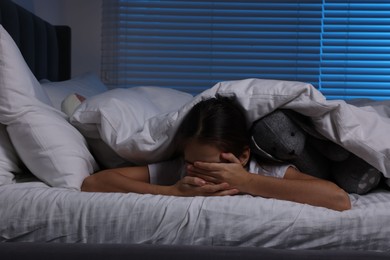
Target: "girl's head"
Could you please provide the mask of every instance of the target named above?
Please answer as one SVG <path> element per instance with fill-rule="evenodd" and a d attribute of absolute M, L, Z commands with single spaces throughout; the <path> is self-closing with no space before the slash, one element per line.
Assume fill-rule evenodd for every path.
<path fill-rule="evenodd" d="M 232 153 L 238 158 L 249 149 L 249 138 L 246 119 L 242 111 L 231 99 L 224 97 L 218 97 L 205 100 L 198 103 L 188 112 L 180 126 L 177 133 L 178 139 L 181 149 L 185 152 L 187 144 L 195 142 L 201 145 L 207 145 L 217 148 L 220 152 Z"/>

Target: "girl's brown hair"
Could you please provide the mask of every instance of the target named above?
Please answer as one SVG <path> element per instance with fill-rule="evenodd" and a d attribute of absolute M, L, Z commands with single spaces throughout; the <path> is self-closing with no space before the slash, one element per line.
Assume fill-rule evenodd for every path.
<path fill-rule="evenodd" d="M 177 132 L 177 139 L 179 143 L 179 146 L 182 150 L 189 139 L 195 139 L 200 142 L 214 145 L 223 152 L 229 152 L 238 157 L 244 152 L 245 148 L 249 146 L 249 137 L 246 119 L 244 114 L 240 107 L 234 103 L 232 99 L 224 97 L 217 97 L 201 101 L 194 106 L 188 113 L 183 120 Z"/>

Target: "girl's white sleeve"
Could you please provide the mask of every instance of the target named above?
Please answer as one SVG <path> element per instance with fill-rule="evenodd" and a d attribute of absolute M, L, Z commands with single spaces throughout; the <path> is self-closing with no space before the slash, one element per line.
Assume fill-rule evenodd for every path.
<path fill-rule="evenodd" d="M 249 166 L 249 172 L 256 174 L 257 174 L 279 178 L 284 178 L 284 176 L 286 172 L 289 167 L 293 167 L 296 168 L 294 165 L 290 164 L 260 164 L 255 160 L 251 160 Z"/>

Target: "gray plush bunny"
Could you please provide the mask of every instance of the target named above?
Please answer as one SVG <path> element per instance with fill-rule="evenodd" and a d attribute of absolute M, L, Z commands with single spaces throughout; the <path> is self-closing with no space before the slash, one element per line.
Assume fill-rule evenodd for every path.
<path fill-rule="evenodd" d="M 301 171 L 316 177 L 326 179 L 333 181 L 346 191 L 350 193 L 364 194 L 377 187 L 382 177 L 381 173 L 362 159 L 351 153 L 339 145 L 325 138 L 314 129 L 309 118 L 290 110 L 285 110 L 279 109 L 253 123 L 251 130 L 251 149 L 256 159 L 262 162 L 275 163 L 283 163 L 288 162 L 293 164 Z"/>

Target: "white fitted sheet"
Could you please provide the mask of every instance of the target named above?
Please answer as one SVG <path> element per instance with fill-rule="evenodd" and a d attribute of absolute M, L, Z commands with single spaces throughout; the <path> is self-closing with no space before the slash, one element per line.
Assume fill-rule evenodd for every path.
<path fill-rule="evenodd" d="M 339 212 L 323 208 L 290 202 L 244 195 L 228 197 L 193 197 L 189 198 L 169 196 L 110 193 L 88 193 L 48 187 L 40 181 L 7 185 L 0 187 L 0 242 L 12 241 L 25 242 L 108 243 L 137 243 L 187 245 L 220 245 L 301 249 L 342 249 L 390 251 L 390 192 L 380 190 L 364 196 L 350 195 L 353 206 L 351 210 Z"/>

